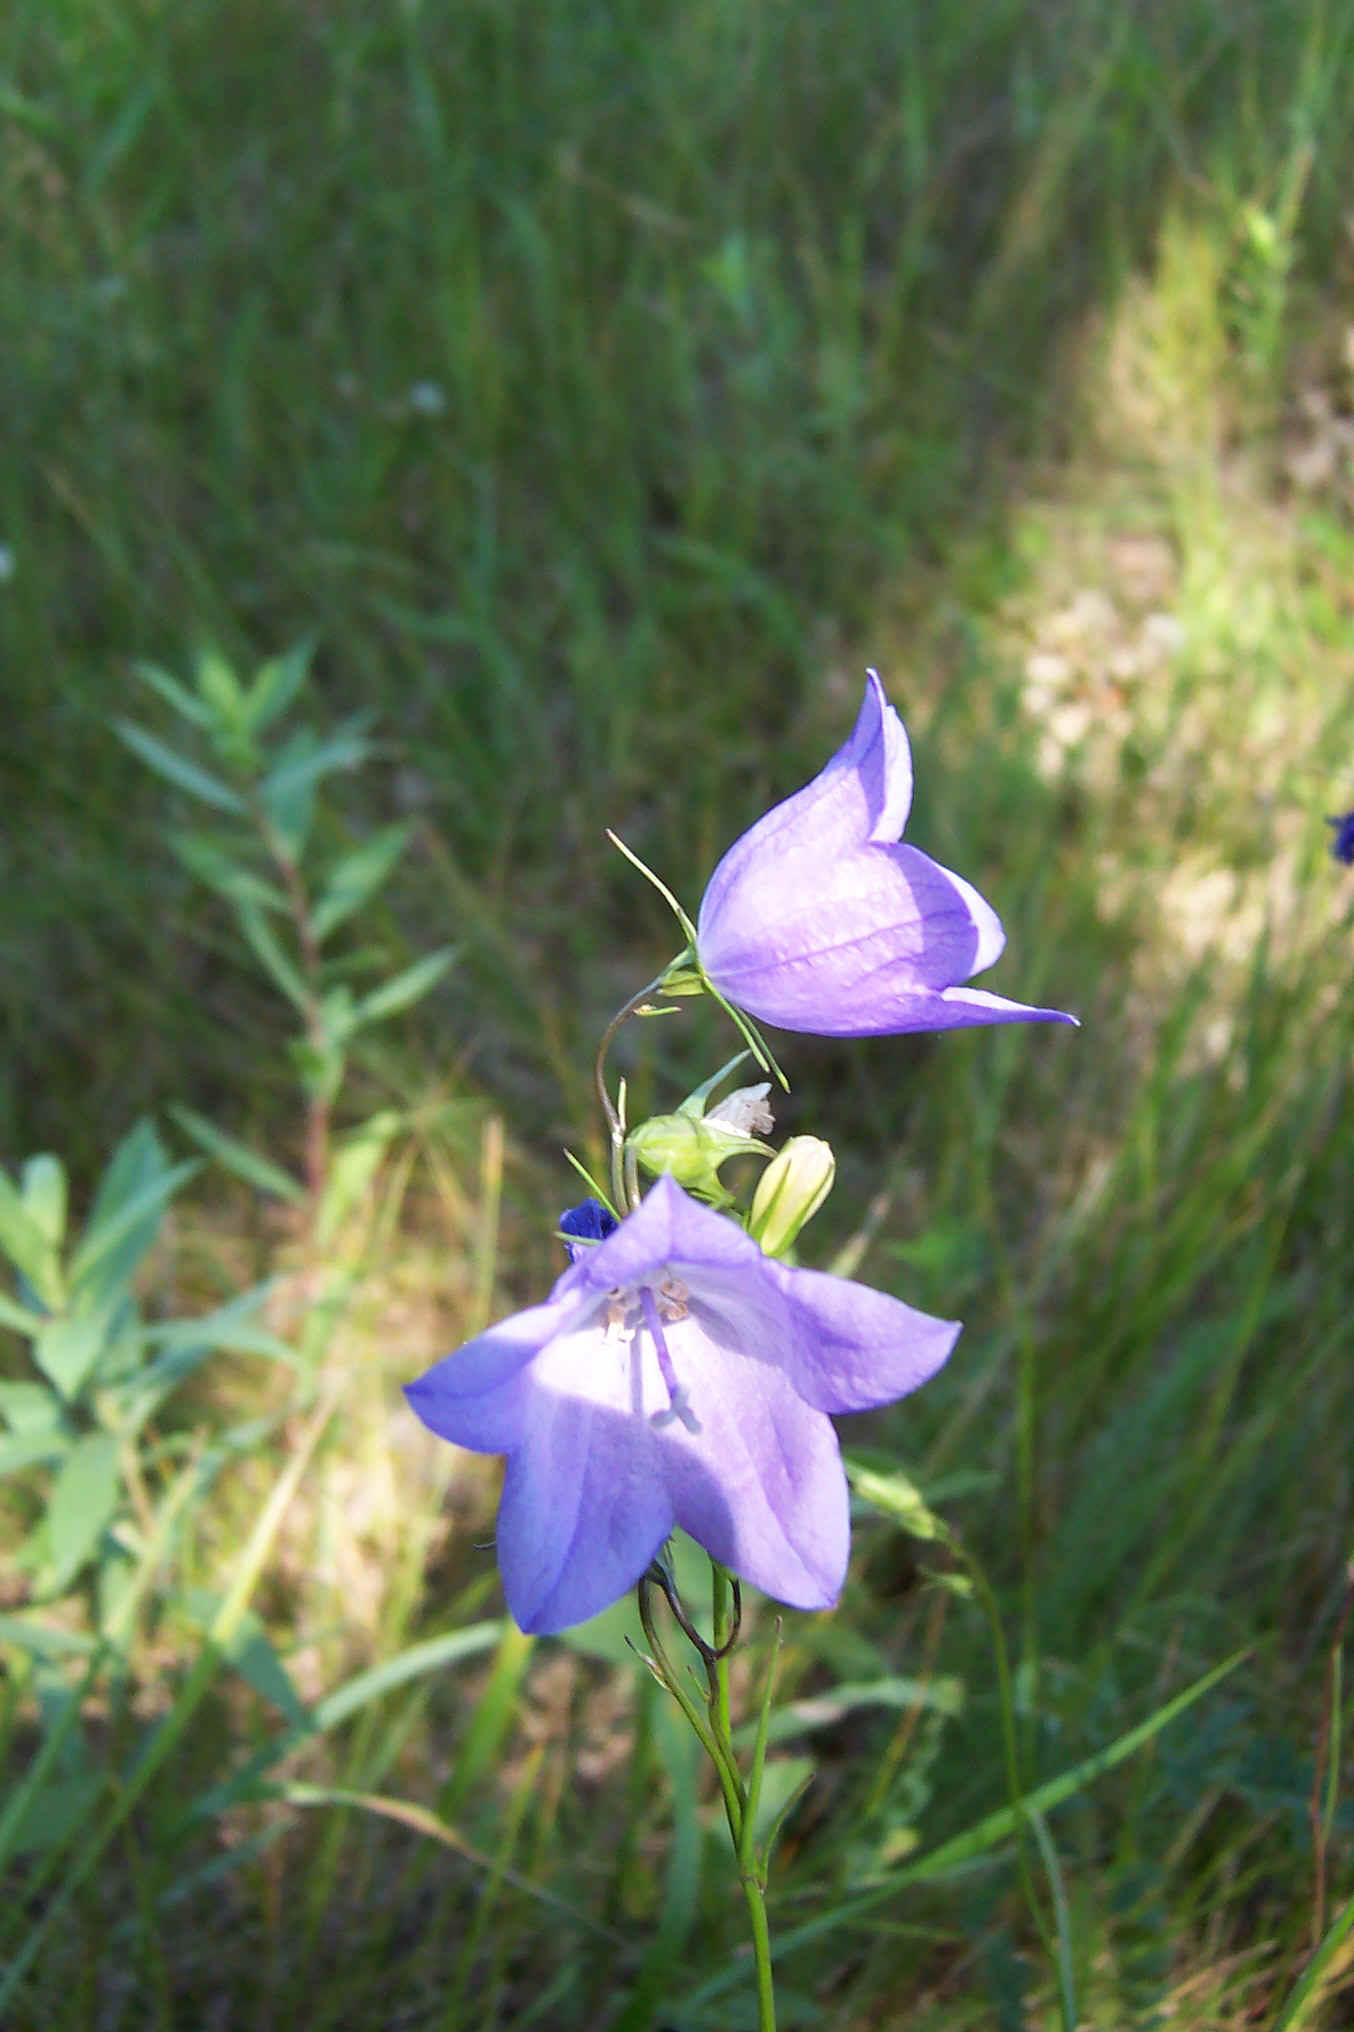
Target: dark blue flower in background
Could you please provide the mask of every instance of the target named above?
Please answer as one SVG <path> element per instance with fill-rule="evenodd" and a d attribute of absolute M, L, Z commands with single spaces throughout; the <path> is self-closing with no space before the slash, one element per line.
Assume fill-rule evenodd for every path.
<path fill-rule="evenodd" d="M 1346 865 L 1354 865 L 1354 809 L 1342 815 L 1329 817 L 1326 822 L 1336 829 L 1331 848 L 1333 856 Z"/>
<path fill-rule="evenodd" d="M 584 1244 L 600 1242 L 616 1229 L 618 1224 L 614 1215 L 595 1198 L 591 1197 L 561 1215 L 558 1225 L 559 1233 L 565 1237 L 578 1237 L 578 1242 L 564 1241 L 571 1263 L 589 1252 Z"/>

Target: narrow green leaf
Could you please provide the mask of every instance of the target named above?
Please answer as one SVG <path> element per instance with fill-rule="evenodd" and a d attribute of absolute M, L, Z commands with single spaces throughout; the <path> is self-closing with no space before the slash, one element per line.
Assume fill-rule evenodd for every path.
<path fill-rule="evenodd" d="M 35 1658 L 57 1660 L 72 1656 L 88 1656 L 95 1648 L 96 1640 L 86 1634 L 24 1616 L 0 1615 L 0 1644 L 8 1644 Z"/>
<path fill-rule="evenodd" d="M 26 1336 L 31 1337 L 41 1330 L 44 1321 L 42 1316 L 18 1304 L 0 1292 L 0 1326 L 7 1327 Z"/>
<path fill-rule="evenodd" d="M 220 810 L 242 815 L 247 809 L 243 800 L 222 781 L 175 752 L 135 723 L 119 718 L 113 724 L 115 733 L 156 773 L 191 796 Z"/>
<path fill-rule="evenodd" d="M 359 713 L 349 717 L 326 739 L 320 740 L 307 731 L 298 732 L 284 748 L 277 764 L 261 784 L 261 793 L 268 804 L 293 797 L 298 789 L 312 787 L 326 774 L 359 766 L 370 754 L 370 745 L 365 733 L 371 722 L 371 714 Z"/>
<path fill-rule="evenodd" d="M 189 872 L 206 885 L 235 903 L 250 902 L 264 909 L 284 911 L 289 907 L 285 894 L 203 835 L 178 830 L 169 833 L 170 844 Z"/>
<path fill-rule="evenodd" d="M 756 1817 L 751 1838 L 755 1850 L 765 1853 L 772 1847 L 784 1822 L 815 1776 L 816 1766 L 812 1757 L 792 1756 L 769 1760 L 764 1767 Z"/>
<path fill-rule="evenodd" d="M 64 1433 L 18 1432 L 0 1436 L 0 1477 L 6 1477 L 33 1466 L 50 1463 L 63 1457 L 72 1443 Z"/>
<path fill-rule="evenodd" d="M 28 1211 L 7 1175 L 0 1168 L 0 1248 L 43 1304 L 54 1310 L 62 1303 L 62 1284 L 57 1254 L 37 1222 Z"/>
<path fill-rule="evenodd" d="M 137 1191 L 165 1173 L 169 1160 L 150 1120 L 144 1117 L 139 1119 L 118 1145 L 100 1177 L 85 1225 L 87 1235 L 99 1226 Z"/>
<path fill-rule="evenodd" d="M 154 1359 L 131 1374 L 122 1388 L 112 1394 L 124 1434 L 137 1433 L 165 1399 L 210 1358 L 227 1353 L 246 1354 L 281 1363 L 298 1373 L 305 1373 L 305 1364 L 296 1350 L 264 1328 L 243 1317 L 243 1308 L 257 1304 L 262 1292 L 253 1292 L 198 1320 L 174 1321 L 150 1330 L 145 1339 L 159 1350 Z"/>
<path fill-rule="evenodd" d="M 96 1432 L 85 1435 L 72 1446 L 54 1483 L 47 1518 L 48 1544 L 53 1570 L 50 1584 L 59 1593 L 87 1561 L 118 1509 L 120 1497 L 119 1442 L 113 1434 Z"/>
<path fill-rule="evenodd" d="M 275 935 L 255 906 L 244 903 L 239 905 L 238 912 L 241 927 L 257 958 L 275 984 L 298 1011 L 305 1013 L 310 1005 L 310 993 L 299 970 L 283 951 Z"/>
<path fill-rule="evenodd" d="M 102 1788 L 102 1773 L 86 1772 L 72 1777 L 60 1777 L 49 1780 L 32 1800 L 27 1814 L 12 1830 L 8 1845 L 11 1854 L 32 1855 L 61 1847 L 93 1807 Z"/>
<path fill-rule="evenodd" d="M 417 1644 L 353 1678 L 314 1705 L 311 1716 L 317 1728 L 326 1732 L 395 1688 L 432 1671 L 439 1671 L 493 1648 L 502 1641 L 509 1626 L 502 1618 L 482 1622 Z"/>
<path fill-rule="evenodd" d="M 337 770 L 357 767 L 371 751 L 364 730 L 369 723 L 370 714 L 353 715 L 323 740 L 308 729 L 300 729 L 285 742 L 274 766 L 260 785 L 260 797 L 273 824 L 283 837 L 293 858 L 299 860 L 309 835 L 316 791 L 323 777 Z"/>
<path fill-rule="evenodd" d="M 263 786 L 260 792 L 264 812 L 269 823 L 280 840 L 283 849 L 295 864 L 302 860 L 313 824 L 315 800 L 315 784 L 311 781 L 300 777 L 286 780 L 283 784 L 271 790 Z"/>
<path fill-rule="evenodd" d="M 94 1371 L 106 1341 L 109 1324 L 108 1309 L 102 1309 L 74 1317 L 60 1316 L 48 1322 L 33 1341 L 33 1357 L 38 1366 L 66 1401 L 73 1401 L 80 1393 Z"/>
<path fill-rule="evenodd" d="M 39 1383 L 26 1380 L 0 1380 L 0 1417 L 13 1432 L 44 1433 L 63 1430 L 64 1412 L 59 1398 L 52 1390 Z"/>
<path fill-rule="evenodd" d="M 1046 1872 L 1054 1915 L 1055 1958 L 1058 1972 L 1062 2023 L 1065 2032 L 1075 2032 L 1080 2020 L 1077 2004 L 1073 1937 L 1062 1871 L 1057 1852 L 1042 1816 L 1030 1810 L 1027 1815 Z"/>
<path fill-rule="evenodd" d="M 378 891 L 393 869 L 407 845 L 412 829 L 410 822 L 399 822 L 381 829 L 360 847 L 342 858 L 333 869 L 312 917 L 312 931 L 317 941 L 323 941 L 340 924 L 360 908 Z"/>
<path fill-rule="evenodd" d="M 216 650 L 206 649 L 197 658 L 195 675 L 199 695 L 210 713 L 213 724 L 235 731 L 243 730 L 246 724 L 245 697 L 233 670 L 227 660 Z"/>
<path fill-rule="evenodd" d="M 387 1109 L 375 1115 L 343 1141 L 334 1152 L 317 1223 L 317 1241 L 324 1247 L 366 1192 L 394 1137 L 402 1129 L 404 1117 Z"/>
<path fill-rule="evenodd" d="M 118 1252 L 116 1275 L 100 1279 L 105 1291 L 112 1282 L 125 1283 L 158 1234 L 164 1207 L 184 1182 L 201 1168 L 198 1160 L 188 1160 L 169 1169 L 136 1192 L 119 1208 L 88 1229 L 70 1264 L 71 1282 L 76 1289 L 89 1284 L 94 1272 L 105 1266 L 114 1252 Z"/>
<path fill-rule="evenodd" d="M 356 1027 L 355 1005 L 352 990 L 346 982 L 341 982 L 325 993 L 321 1003 L 321 1019 L 323 1031 L 331 1051 L 340 1050 Z"/>
<path fill-rule="evenodd" d="M 42 1232 L 52 1249 L 59 1251 L 64 1241 L 67 1211 L 67 1182 L 64 1167 L 56 1156 L 44 1153 L 29 1158 L 22 1168 L 20 1187 L 24 1208 Z"/>
<path fill-rule="evenodd" d="M 783 1742 L 823 1727 L 836 1726 L 851 1713 L 870 1706 L 899 1710 L 924 1708 L 950 1717 L 961 1713 L 964 1703 L 964 1682 L 945 1675 L 924 1681 L 892 1675 L 870 1682 L 839 1684 L 818 1695 L 797 1699 L 771 1711 L 766 1738 L 770 1745 Z M 734 1732 L 733 1741 L 740 1749 L 753 1740 L 757 1724 L 749 1721 Z"/>
<path fill-rule="evenodd" d="M 446 947 L 419 960 L 358 1002 L 354 1015 L 354 1027 L 378 1021 L 405 1009 L 426 995 L 452 964 L 457 955 L 455 948 Z"/>
<path fill-rule="evenodd" d="M 507 1625 L 501 1620 L 483 1622 L 415 1645 L 350 1680 L 311 1707 L 303 1728 L 283 1733 L 261 1747 L 217 1787 L 193 1800 L 191 1816 L 194 1820 L 212 1818 L 232 1805 L 265 1796 L 260 1781 L 265 1773 L 280 1762 L 311 1735 L 327 1733 L 400 1686 L 495 1648 Z"/>
<path fill-rule="evenodd" d="M 171 1320 L 148 1328 L 145 1339 L 152 1346 L 170 1354 L 184 1347 L 205 1345 L 216 1351 L 257 1355 L 303 1370 L 305 1365 L 291 1344 L 259 1324 L 252 1316 L 268 1296 L 272 1287 L 266 1283 L 247 1292 L 214 1311 L 194 1319 Z"/>
<path fill-rule="evenodd" d="M 71 1283 L 78 1310 L 90 1310 L 127 1291 L 140 1264 L 157 1239 L 166 1205 L 187 1173 L 171 1173 L 169 1158 L 150 1123 L 142 1120 L 120 1144 L 100 1180 L 81 1240 L 70 1262 Z"/>
<path fill-rule="evenodd" d="M 218 1129 L 204 1117 L 185 1106 L 170 1104 L 169 1113 L 185 1134 L 237 1176 L 260 1191 L 299 1205 L 305 1202 L 306 1192 L 288 1173 L 242 1143 Z"/>
<path fill-rule="evenodd" d="M 1341 1946 L 1354 1928 L 1354 1897 L 1350 1898 L 1336 1916 L 1298 1983 L 1284 2003 L 1270 2032 L 1291 2032 L 1308 2023 L 1313 2006 L 1319 2006 L 1331 1992 L 1326 1991 L 1324 1979 Z"/>
<path fill-rule="evenodd" d="M 437 1841 L 466 1858 L 492 1878 L 501 1878 L 520 1892 L 585 1931 L 621 1947 L 630 1947 L 626 1937 L 547 1889 L 472 1846 L 456 1829 L 429 1809 L 417 1803 L 353 1790 L 294 1782 L 279 1786 L 276 1796 L 301 1807 L 351 1806 L 359 1808 L 402 1824 Z"/>
<path fill-rule="evenodd" d="M 144 661 L 136 661 L 132 666 L 134 673 L 151 688 L 182 717 L 203 730 L 209 729 L 212 724 L 212 716 L 200 701 L 192 696 L 182 684 L 158 666 Z"/>
<path fill-rule="evenodd" d="M 286 712 L 304 687 L 315 646 L 314 638 L 305 638 L 281 656 L 270 660 L 261 666 L 247 695 L 246 708 L 250 727 L 256 733 Z"/>
<path fill-rule="evenodd" d="M 246 1609 L 224 1649 L 223 1656 L 250 1686 L 283 1714 L 294 1727 L 305 1728 L 306 1713 L 282 1661 L 257 1614 Z M 189 1590 L 183 1604 L 189 1616 L 203 1629 L 210 1627 L 221 1607 L 221 1597 L 198 1587 Z"/>
<path fill-rule="evenodd" d="M 99 1181 L 72 1268 L 73 1282 L 77 1282 L 78 1311 L 91 1311 L 126 1293 L 140 1263 L 159 1235 L 165 1205 L 190 1172 L 185 1166 L 171 1172 L 169 1159 L 150 1121 L 142 1118 L 119 1144 Z"/>

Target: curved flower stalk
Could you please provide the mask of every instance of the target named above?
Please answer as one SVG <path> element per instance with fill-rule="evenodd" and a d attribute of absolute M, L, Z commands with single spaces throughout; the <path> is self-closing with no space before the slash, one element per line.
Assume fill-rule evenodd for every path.
<path fill-rule="evenodd" d="M 763 816 L 726 852 L 707 886 L 698 917 L 696 951 L 703 978 L 730 1004 L 782 1029 L 834 1036 L 861 1036 L 1032 1020 L 1075 1023 L 1075 1018 L 1057 1010 L 1028 1006 L 961 984 L 993 964 L 1004 947 L 1004 932 L 994 911 L 970 884 L 900 839 L 912 801 L 912 768 L 907 733 L 872 669 L 853 735 L 812 782 Z"/>
<path fill-rule="evenodd" d="M 635 1211 L 613 1226 L 603 1208 L 576 1209 L 563 1223 L 574 1259 L 545 1301 L 487 1330 L 407 1388 L 412 1408 L 433 1432 L 466 1448 L 509 1456 L 496 1537 L 507 1604 L 524 1632 L 553 1632 L 595 1615 L 638 1583 L 675 1527 L 685 1529 L 723 1567 L 790 1605 L 815 1610 L 835 1603 L 845 1576 L 849 1546 L 848 1492 L 830 1414 L 866 1409 L 900 1398 L 930 1378 L 946 1360 L 961 1329 L 852 1281 L 775 1262 L 731 1219 L 700 1205 L 664 1174 Z"/>

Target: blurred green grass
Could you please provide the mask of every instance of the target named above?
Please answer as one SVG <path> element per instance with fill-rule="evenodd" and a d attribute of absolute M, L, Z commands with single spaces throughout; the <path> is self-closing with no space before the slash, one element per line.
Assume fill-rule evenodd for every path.
<path fill-rule="evenodd" d="M 396 909 L 411 952 L 458 937 L 467 963 L 402 1040 L 364 1061 L 371 1100 L 472 1092 L 509 1115 L 502 1235 L 492 1141 L 427 1139 L 413 1191 L 376 1209 L 363 1300 L 339 1342 L 356 1380 L 261 1608 L 307 1692 L 431 1629 L 492 1613 L 486 1477 L 457 1482 L 453 1531 L 434 1522 L 446 1461 L 410 1455 L 392 1389 L 476 1321 L 487 1235 L 503 1305 L 540 1294 L 561 1140 L 588 1146 L 587 1054 L 602 1020 L 671 950 L 661 911 L 603 842 L 610 823 L 691 902 L 723 845 L 838 745 L 872 660 L 915 733 L 920 784 L 912 836 L 994 896 L 1011 938 L 996 986 L 1079 1010 L 1081 1037 L 1012 1033 L 797 1050 L 794 1108 L 841 1147 L 821 1262 L 884 1191 L 861 1273 L 968 1325 L 947 1375 L 862 1436 L 958 1494 L 942 1504 L 992 1565 L 1014 1633 L 1029 1781 L 1074 1764 L 1241 1642 L 1253 1659 L 1206 1715 L 1059 1817 L 1084 2018 L 1111 2027 L 1268 2023 L 1313 1922 L 1309 1809 L 1328 1637 L 1350 1537 L 1350 899 L 1319 822 L 1349 801 L 1354 487 L 1347 445 L 1354 21 L 1331 4 L 937 6 L 293 5 L 17 0 L 0 31 L 0 348 L 6 379 L 0 502 L 5 916 L 0 998 L 6 1152 L 58 1146 L 85 1178 L 135 1113 L 177 1099 L 275 1139 L 290 1107 L 277 1015 L 161 844 L 164 798 L 107 732 L 139 653 L 173 664 L 209 638 L 246 663 L 314 628 L 325 705 L 376 707 L 391 767 L 352 789 L 347 824 L 414 813 L 420 844 Z M 167 1804 L 140 1824 L 31 1991 L 37 2025 L 250 2023 L 592 2026 L 635 1978 L 661 1901 L 694 1988 L 735 1953 L 725 1876 L 697 1821 L 690 1771 L 652 1704 L 567 1648 L 531 1659 L 506 1639 L 492 1678 L 419 1683 L 334 1737 L 318 1781 L 438 1804 L 500 1873 L 417 1850 L 408 1831 L 353 1813 L 230 1824 L 260 1849 L 226 1883 L 176 1886 L 182 1835 Z M 929 1846 L 1001 1802 L 986 1635 L 945 1597 L 918 1593 L 907 1546 L 866 1521 L 844 1611 L 795 1632 L 786 1692 L 890 1669 L 963 1681 L 965 1713 L 907 1715 L 902 1777 L 880 1792 L 893 1724 L 856 1714 L 813 1742 L 819 1776 L 785 1853 L 779 1927 L 833 1908 L 922 1830 Z M 1007 1873 L 990 1869 L 884 1907 L 786 1964 L 787 2024 L 1040 2025 L 1057 2020 Z M 174 1276 L 214 1287 L 243 1253 L 286 1249 L 233 1204 L 206 1202 L 178 1238 Z M 702 1020 L 654 1028 L 634 1072 L 640 1106 L 727 1055 Z M 223 1692 L 184 1745 L 192 1797 L 265 1725 Z M 198 1580 L 227 1569 L 278 1463 L 263 1455 L 213 1509 Z M 508 1866 L 635 1933 L 630 1950 L 590 1945 L 501 1877 Z M 227 1375 L 219 1398 L 244 1417 L 257 1382 Z M 126 1962 L 101 1988 L 96 1946 Z"/>

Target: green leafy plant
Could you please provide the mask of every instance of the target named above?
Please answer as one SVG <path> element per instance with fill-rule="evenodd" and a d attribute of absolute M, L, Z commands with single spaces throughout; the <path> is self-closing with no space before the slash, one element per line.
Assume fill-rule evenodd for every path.
<path fill-rule="evenodd" d="M 108 1774 L 81 1726 L 91 1696 L 115 1735 L 127 1713 L 133 1643 L 144 1631 L 154 1594 L 173 1595 L 181 1534 L 224 1462 L 258 1443 L 258 1424 L 214 1438 L 162 1417 L 169 1400 L 212 1355 L 231 1350 L 295 1366 L 296 1355 L 259 1318 L 267 1287 L 255 1288 L 200 1318 L 148 1320 L 137 1290 L 174 1195 L 200 1164 L 171 1164 L 150 1123 L 142 1121 L 119 1145 L 99 1182 L 82 1229 L 69 1224 L 66 1170 L 54 1155 L 36 1155 L 22 1166 L 17 1184 L 0 1170 L 0 1251 L 13 1274 L 9 1290 L 0 1289 L 0 1325 L 21 1349 L 20 1370 L 0 1379 L 0 1503 L 19 1524 L 16 1601 L 0 1620 L 0 1644 L 10 1659 L 13 1694 L 0 1734 L 7 1732 L 27 1695 L 36 1702 L 38 1750 L 0 1817 L 0 1867 L 14 1853 L 37 1856 L 40 1881 L 100 1798 Z M 237 1660 L 246 1678 L 274 1689 L 287 1676 L 259 1630 L 251 1654 Z M 214 1601 L 192 1620 L 207 1629 L 218 1612 Z"/>
<path fill-rule="evenodd" d="M 246 1292 L 202 1319 L 147 1321 L 137 1295 L 137 1278 L 160 1233 L 168 1204 L 199 1163 L 171 1164 L 151 1125 L 143 1121 L 122 1141 L 102 1176 L 82 1232 L 68 1232 L 66 1172 L 54 1155 L 36 1155 L 23 1166 L 17 1186 L 0 1171 L 0 1248 L 15 1274 L 14 1296 L 0 1293 L 0 1322 L 27 1347 L 26 1373 L 0 1381 L 0 1480 L 41 1468 L 39 1509 L 18 1554 L 34 1602 L 54 1603 L 78 1586 L 88 1592 L 95 1629 L 109 1625 L 144 1546 L 154 1534 L 162 1474 L 190 1444 L 184 1436 L 157 1436 L 154 1421 L 169 1397 L 216 1351 L 229 1348 L 291 1363 L 296 1356 L 257 1318 L 265 1287 Z"/>
<path fill-rule="evenodd" d="M 303 1180 L 185 1106 L 172 1108 L 174 1119 L 194 1142 L 255 1188 L 306 1208 L 314 1242 L 326 1241 L 374 1170 L 401 1123 L 394 1111 L 381 1111 L 335 1148 L 332 1116 L 348 1070 L 350 1047 L 360 1032 L 411 1007 L 435 986 L 455 958 L 450 946 L 434 951 L 380 980 L 372 977 L 383 956 L 367 949 L 336 951 L 334 935 L 379 894 L 409 844 L 409 822 L 388 823 L 354 846 L 330 847 L 332 829 L 321 826 L 318 794 L 326 780 L 371 758 L 370 714 L 351 715 L 326 734 L 286 721 L 306 689 L 313 645 L 305 641 L 242 681 L 221 655 L 207 650 L 196 661 L 192 689 L 153 663 L 137 665 L 138 676 L 172 709 L 185 730 L 185 747 L 169 745 L 138 722 L 121 717 L 115 729 L 135 754 L 211 818 L 169 830 L 170 845 L 190 872 L 229 904 L 250 953 L 295 1014 L 299 1030 L 289 1046 L 304 1100 Z"/>

